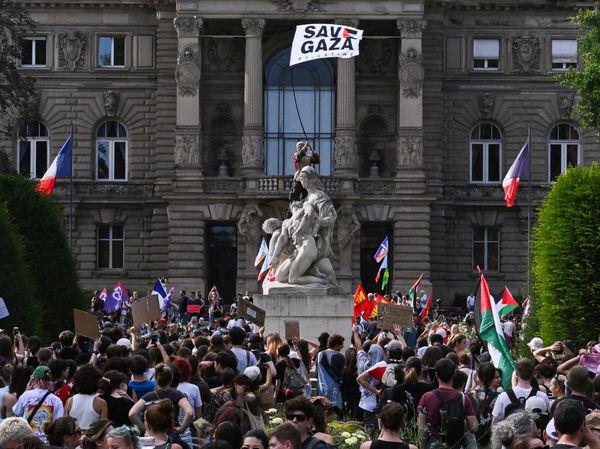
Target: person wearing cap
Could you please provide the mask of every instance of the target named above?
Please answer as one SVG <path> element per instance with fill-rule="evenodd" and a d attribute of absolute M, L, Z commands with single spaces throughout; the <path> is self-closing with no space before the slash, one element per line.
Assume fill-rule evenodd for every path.
<path fill-rule="evenodd" d="M 62 401 L 56 396 L 51 393 L 53 385 L 51 381 L 51 370 L 46 366 L 41 365 L 35 369 L 28 384 L 28 389 L 21 395 L 12 409 L 14 416 L 25 418 L 28 422 L 34 434 L 42 441 L 46 444 L 48 443 L 44 430 L 44 426 L 51 423 L 64 415 L 64 409 Z"/>
<path fill-rule="evenodd" d="M 551 414 L 554 416 L 555 409 L 562 400 L 571 399 L 581 402 L 588 413 L 600 408 L 588 395 L 592 390 L 592 383 L 589 377 L 588 369 L 582 366 L 574 366 L 569 372 L 567 376 L 565 385 L 566 385 L 568 393 L 563 399 L 556 400 L 551 410 Z"/>
<path fill-rule="evenodd" d="M 545 347 L 542 339 L 539 337 L 533 337 L 527 345 L 530 349 L 532 353 L 532 354 L 536 351 Z"/>
<path fill-rule="evenodd" d="M 318 353 L 316 359 L 316 368 L 318 380 L 318 394 L 327 398 L 336 406 L 341 409 L 342 405 L 342 395 L 340 389 L 342 376 L 345 364 L 345 357 L 341 353 L 344 343 L 344 338 L 340 335 L 334 334 L 329 336 L 327 344 L 328 348 Z"/>

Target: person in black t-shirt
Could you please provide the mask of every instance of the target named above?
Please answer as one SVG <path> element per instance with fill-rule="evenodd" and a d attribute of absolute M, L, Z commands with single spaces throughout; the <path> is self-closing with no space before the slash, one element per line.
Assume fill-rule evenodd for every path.
<path fill-rule="evenodd" d="M 596 448 L 600 447 L 600 441 L 596 435 L 585 424 L 586 411 L 582 403 L 578 400 L 565 398 L 556 406 L 554 416 L 554 424 L 560 435 L 558 442 L 552 448 L 559 449 L 574 449 L 579 448 L 583 441 L 586 441 L 590 448 Z"/>

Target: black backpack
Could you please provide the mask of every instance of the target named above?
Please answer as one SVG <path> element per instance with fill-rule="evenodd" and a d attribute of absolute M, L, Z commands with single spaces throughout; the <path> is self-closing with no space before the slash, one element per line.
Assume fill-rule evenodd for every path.
<path fill-rule="evenodd" d="M 450 400 L 445 400 L 436 388 L 433 392 L 443 404 L 439 411 L 439 440 L 446 444 L 450 448 L 456 447 L 457 448 L 461 446 L 461 442 L 464 438 L 466 434 L 465 427 L 465 414 L 464 395 L 460 393 Z"/>
<path fill-rule="evenodd" d="M 539 390 L 537 388 L 533 388 L 527 397 L 523 397 L 517 398 L 515 393 L 513 389 L 506 390 L 506 392 L 511 403 L 505 407 L 504 414 L 504 418 L 515 412 L 519 410 L 524 410 L 526 401 L 530 398 L 536 396 Z"/>
<path fill-rule="evenodd" d="M 478 445 L 485 445 L 490 441 L 491 437 L 492 410 L 493 410 L 492 404 L 498 395 L 495 391 L 489 389 L 485 389 L 485 395 L 483 399 L 479 400 L 475 399 L 475 408 L 477 420 L 479 424 L 475 433 L 476 438 Z"/>

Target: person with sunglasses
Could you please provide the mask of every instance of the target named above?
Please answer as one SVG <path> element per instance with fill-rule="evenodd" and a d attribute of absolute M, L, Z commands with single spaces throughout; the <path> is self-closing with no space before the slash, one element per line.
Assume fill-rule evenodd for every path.
<path fill-rule="evenodd" d="M 74 449 L 80 445 L 82 437 L 82 429 L 78 424 L 76 419 L 70 416 L 65 416 L 58 419 L 52 423 L 46 426 L 45 431 L 49 444 L 57 448 Z"/>
<path fill-rule="evenodd" d="M 316 437 L 311 435 L 310 433 L 314 425 L 313 421 L 314 413 L 314 406 L 307 397 L 301 395 L 285 401 L 285 413 L 286 421 L 291 423 L 300 431 L 301 437 L 301 445 L 299 449 L 329 449 L 329 445 Z"/>

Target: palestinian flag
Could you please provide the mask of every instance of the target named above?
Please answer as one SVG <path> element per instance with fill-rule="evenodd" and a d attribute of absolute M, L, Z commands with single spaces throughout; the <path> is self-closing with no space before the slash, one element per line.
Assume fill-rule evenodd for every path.
<path fill-rule="evenodd" d="M 503 334 L 499 316 L 495 306 L 492 302 L 488 283 L 483 274 L 481 274 L 480 281 L 480 296 L 481 322 L 479 330 L 480 337 L 487 342 L 488 349 L 494 366 L 502 370 L 502 385 L 505 390 L 511 388 L 511 376 L 515 368 L 515 364 Z"/>
<path fill-rule="evenodd" d="M 413 301 L 413 305 L 416 306 L 415 302 L 417 298 L 417 289 L 418 289 L 423 277 L 423 273 L 422 272 L 420 276 L 411 287 L 408 292 L 408 294 L 409 300 Z"/>
<path fill-rule="evenodd" d="M 499 316 L 503 316 L 509 313 L 515 309 L 519 307 L 519 305 L 513 297 L 507 287 L 505 286 L 503 291 L 501 300 L 496 304 Z"/>

